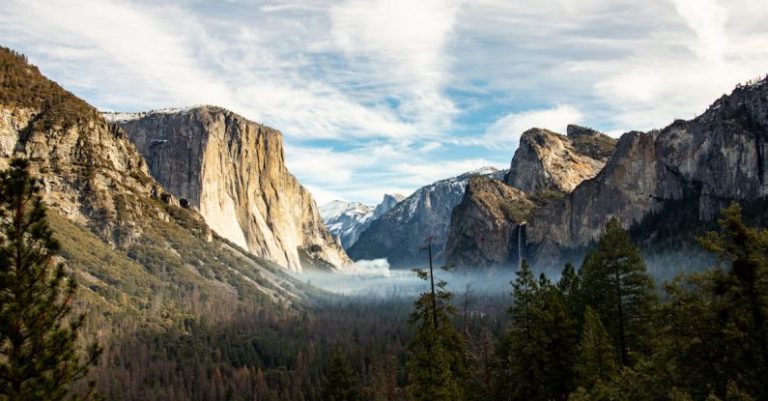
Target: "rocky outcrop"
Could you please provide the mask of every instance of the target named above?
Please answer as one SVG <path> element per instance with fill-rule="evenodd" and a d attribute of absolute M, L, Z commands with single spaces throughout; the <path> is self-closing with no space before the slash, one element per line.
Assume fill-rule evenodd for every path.
<path fill-rule="evenodd" d="M 422 249 L 427 239 L 431 236 L 435 258 L 439 263 L 445 259 L 443 254 L 450 224 L 450 217 L 454 207 L 462 201 L 468 180 L 474 176 L 487 176 L 497 178 L 503 177 L 507 172 L 488 167 L 439 181 L 421 188 L 376 220 L 361 234 L 359 240 L 348 250 L 349 254 L 354 260 L 387 258 L 391 266 L 398 268 L 408 268 L 425 264 L 426 254 Z"/>
<path fill-rule="evenodd" d="M 583 127 L 569 126 L 567 137 L 544 129 L 534 128 L 522 133 L 520 144 L 514 155 L 506 182 L 516 188 L 528 193 L 533 193 L 544 190 L 553 190 L 563 192 L 570 192 L 583 181 L 594 177 L 603 167 L 608 156 L 612 151 L 615 140 L 597 132 Z"/>
<path fill-rule="evenodd" d="M 733 93 L 718 100 L 702 115 L 690 121 L 679 120 L 660 131 L 630 132 L 621 136 L 614 153 L 602 171 L 593 179 L 582 183 L 570 194 L 535 211 L 529 219 L 527 243 L 542 265 L 554 260 L 564 251 L 587 246 L 598 237 L 602 228 L 611 217 L 616 217 L 627 227 L 632 227 L 635 238 L 649 246 L 661 240 L 666 232 L 673 231 L 678 234 L 699 230 L 714 219 L 721 208 L 735 200 L 747 205 L 764 200 L 768 193 L 765 167 L 768 150 L 768 80 L 736 88 Z"/>
<path fill-rule="evenodd" d="M 373 220 L 378 219 L 395 206 L 400 202 L 405 199 L 405 196 L 398 194 L 385 194 L 382 200 L 382 202 L 377 205 L 373 212 Z"/>
<path fill-rule="evenodd" d="M 204 106 L 185 110 L 175 110 L 146 113 L 137 118 L 123 117 L 116 122 L 127 134 L 147 161 L 150 172 L 168 191 L 199 212 L 215 232 L 256 255 L 296 271 L 308 266 L 337 269 L 351 263 L 343 249 L 336 243 L 323 224 L 312 196 L 287 170 L 284 160 L 282 134 L 274 129 L 252 122 L 230 111 L 218 107 Z"/>
<path fill-rule="evenodd" d="M 454 208 L 445 251 L 446 259 L 458 268 L 481 268 L 517 265 L 522 257 L 524 224 L 534 205 L 523 192 L 512 187 L 500 180 L 484 177 L 471 177 L 468 183 L 467 189 L 460 204 Z"/>

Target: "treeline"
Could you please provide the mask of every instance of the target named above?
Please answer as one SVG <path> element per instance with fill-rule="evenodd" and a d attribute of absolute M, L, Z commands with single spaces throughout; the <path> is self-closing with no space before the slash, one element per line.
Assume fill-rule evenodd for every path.
<path fill-rule="evenodd" d="M 722 266 L 700 273 L 682 275 L 661 285 L 655 284 L 628 233 L 614 220 L 607 225 L 600 240 L 578 268 L 567 264 L 556 283 L 543 275 L 536 277 L 525 263 L 511 286 L 511 297 L 498 298 L 450 293 L 436 274 L 434 293 L 426 291 L 412 304 L 404 300 L 345 301 L 316 308 L 298 316 L 281 315 L 267 310 L 242 312 L 241 318 L 224 327 L 197 323 L 152 336 L 135 338 L 105 351 L 108 359 L 98 370 L 101 384 L 111 399 L 202 400 L 573 400 L 708 400 L 768 400 L 766 339 L 768 230 L 745 226 L 738 205 L 724 209 L 720 231 L 700 237 L 699 244 L 719 258 Z M 497 312 L 502 304 L 508 304 L 508 311 Z"/>
<path fill-rule="evenodd" d="M 525 262 L 513 283 L 513 303 L 508 312 L 513 322 L 494 341 L 493 358 L 486 358 L 487 350 L 467 347 L 448 319 L 439 319 L 431 337 L 413 339 L 410 346 L 418 350 L 429 349 L 427 358 L 413 351 L 406 366 L 408 397 L 415 400 L 707 400 L 768 400 L 768 343 L 766 339 L 766 323 L 768 287 L 768 230 L 746 226 L 742 221 L 740 207 L 734 204 L 723 211 L 719 232 L 711 232 L 699 239 L 701 246 L 716 255 L 724 266 L 703 273 L 679 276 L 663 286 L 663 292 L 659 294 L 639 252 L 616 219 L 608 222 L 596 248 L 587 255 L 578 271 L 571 265 L 566 266 L 556 284 L 543 275 L 536 278 Z M 439 316 L 451 316 L 452 307 L 444 301 L 450 295 L 437 292 Z M 415 305 L 416 313 L 425 307 L 421 298 Z M 444 351 L 451 355 L 446 363 Z"/>
<path fill-rule="evenodd" d="M 723 211 L 719 232 L 711 232 L 698 239 L 701 246 L 716 255 L 722 266 L 699 274 L 681 275 L 664 285 L 660 295 L 630 237 L 615 219 L 608 223 L 595 249 L 587 255 L 578 271 L 571 265 L 566 266 L 558 282 L 552 282 L 543 274 L 537 278 L 525 262 L 512 285 L 513 304 L 509 309 L 510 325 L 489 343 L 487 335 L 479 348 L 469 332 L 460 332 L 455 309 L 443 282 L 439 282 L 436 291 L 423 294 L 416 302 L 410 320 L 416 331 L 407 348 L 403 399 L 424 401 L 431 400 L 669 400 L 673 401 L 704 400 L 768 400 L 768 350 L 766 318 L 768 311 L 768 230 L 746 226 L 742 220 L 740 207 L 734 204 Z M 350 394 L 338 391 L 340 387 L 350 388 L 351 379 L 338 380 L 340 362 L 332 365 L 330 377 L 338 381 L 327 386 L 335 394 Z M 324 398 L 348 400 L 366 399 L 353 391 L 354 396 Z"/>

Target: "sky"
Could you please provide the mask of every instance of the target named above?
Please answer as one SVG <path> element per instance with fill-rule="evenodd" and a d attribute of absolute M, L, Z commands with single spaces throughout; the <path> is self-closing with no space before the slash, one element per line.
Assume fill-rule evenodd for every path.
<path fill-rule="evenodd" d="M 220 105 L 284 133 L 287 166 L 313 194 L 319 205 L 335 199 L 377 204 L 384 193 L 411 194 L 417 187 L 484 166 L 507 168 L 524 130 L 536 126 L 564 133 L 569 122 L 589 126 L 615 136 L 627 131 L 661 128 L 678 118 L 691 119 L 737 84 L 768 74 L 768 1 L 760 0 L 298 0 L 294 1 L 204 0 L 1 0 L 0 5 L 0 44 L 26 54 L 47 76 L 102 110 L 133 111 L 207 104 Z"/>

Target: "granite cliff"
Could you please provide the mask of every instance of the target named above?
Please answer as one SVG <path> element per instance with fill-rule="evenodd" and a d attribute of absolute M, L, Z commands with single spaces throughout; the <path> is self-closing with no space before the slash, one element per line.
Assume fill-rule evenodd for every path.
<path fill-rule="evenodd" d="M 701 115 L 690 121 L 677 120 L 662 130 L 626 133 L 620 139 L 614 153 L 602 171 L 593 179 L 583 183 L 566 196 L 534 211 L 528 223 L 527 240 L 532 255 L 543 265 L 554 261 L 565 250 L 574 250 L 587 246 L 598 237 L 602 228 L 611 217 L 617 217 L 626 227 L 630 227 L 636 239 L 646 246 L 652 246 L 673 235 L 692 235 L 709 226 L 721 208 L 733 201 L 739 202 L 748 209 L 760 209 L 768 193 L 768 182 L 766 178 L 766 155 L 768 151 L 768 80 L 764 80 L 737 87 L 732 93 L 717 100 Z M 754 210 L 757 215 L 765 215 L 764 210 Z"/>
<path fill-rule="evenodd" d="M 564 136 L 545 129 L 534 128 L 522 133 L 520 144 L 514 155 L 506 181 L 510 185 L 528 193 L 533 193 L 543 190 L 554 190 L 562 192 L 570 192 L 584 180 L 593 178 L 603 168 L 615 145 L 615 140 L 596 131 L 571 125 L 568 129 L 568 135 Z"/>
<path fill-rule="evenodd" d="M 471 177 L 468 183 L 466 191 L 460 204 L 454 208 L 451 217 L 451 223 L 445 251 L 446 259 L 456 266 L 488 267 L 504 265 L 520 261 L 523 238 L 523 226 L 534 204 L 525 193 L 508 185 L 501 180 L 485 177 Z"/>
<path fill-rule="evenodd" d="M 534 128 L 522 133 L 520 144 L 513 157 L 510 169 L 503 181 L 488 179 L 471 179 L 461 202 L 453 211 L 450 218 L 450 226 L 445 254 L 448 262 L 460 268 L 482 268 L 518 265 L 525 248 L 526 222 L 534 208 L 553 199 L 559 199 L 583 182 L 596 176 L 614 149 L 615 139 L 588 128 L 570 125 L 566 136 L 544 129 Z"/>
<path fill-rule="evenodd" d="M 285 167 L 282 134 L 277 130 L 252 122 L 237 114 L 222 108 L 211 106 L 202 106 L 184 110 L 167 110 L 136 115 L 117 114 L 110 117 L 128 136 L 147 161 L 149 171 L 155 179 L 182 202 L 200 213 L 208 224 L 216 233 L 258 256 L 296 271 L 309 266 L 331 269 L 337 269 L 351 263 L 341 246 L 336 243 L 323 224 L 312 196 Z"/>

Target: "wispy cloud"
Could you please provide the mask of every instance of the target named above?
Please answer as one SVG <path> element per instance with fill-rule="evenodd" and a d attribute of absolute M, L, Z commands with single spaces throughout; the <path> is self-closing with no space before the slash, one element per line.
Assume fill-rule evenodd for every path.
<path fill-rule="evenodd" d="M 527 111 L 507 114 L 487 127 L 483 135 L 476 141 L 480 144 L 494 148 L 514 149 L 519 144 L 519 140 L 523 132 L 531 128 L 542 128 L 565 134 L 568 124 L 581 122 L 583 118 L 582 114 L 574 107 L 570 105 L 559 105 L 553 108 Z"/>
<path fill-rule="evenodd" d="M 263 0 L 219 2 L 160 0 L 6 0 L 0 3 L 0 37 L 5 45 L 26 53 L 45 73 L 100 108 L 126 111 L 207 103 L 214 103 L 281 130 L 286 135 L 288 167 L 322 200 L 337 198 L 376 203 L 384 192 L 409 192 L 432 181 L 489 164 L 499 167 L 507 166 L 523 130 L 536 126 L 562 132 L 568 123 L 580 123 L 611 132 L 662 127 L 675 118 L 690 118 L 737 83 L 768 72 L 767 2 L 760 0 L 549 0 L 339 0 Z"/>

